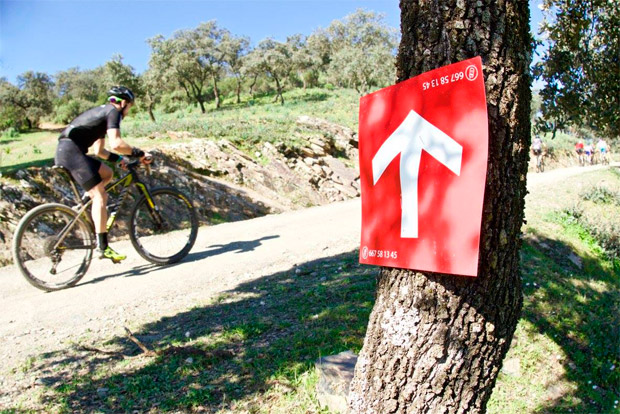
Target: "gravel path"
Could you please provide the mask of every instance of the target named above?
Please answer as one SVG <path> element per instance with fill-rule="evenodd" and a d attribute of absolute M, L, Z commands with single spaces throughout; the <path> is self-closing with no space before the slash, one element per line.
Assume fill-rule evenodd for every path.
<path fill-rule="evenodd" d="M 156 267 L 143 260 L 133 249 L 129 241 L 114 244 L 114 248 L 130 256 L 121 264 L 115 265 L 108 261 L 93 260 L 87 275 L 73 288 L 50 293 L 45 293 L 29 285 L 14 266 L 0 268 L 1 291 L 0 296 L 0 378 L 10 370 L 21 365 L 29 356 L 66 348 L 75 343 L 89 345 L 115 335 L 124 336 L 124 327 L 133 328 L 207 303 L 222 292 L 233 289 L 239 284 L 289 269 L 305 262 L 351 251 L 359 247 L 361 215 L 360 198 L 345 202 L 263 217 L 251 220 L 201 228 L 195 245 L 189 256 L 181 263 L 166 267 Z"/>
<path fill-rule="evenodd" d="M 135 253 L 129 241 L 114 244 L 115 249 L 128 254 L 128 259 L 118 266 L 106 261 L 94 260 L 85 278 L 73 288 L 51 293 L 42 292 L 29 285 L 14 266 L 0 268 L 1 288 L 0 293 L 0 381 L 10 370 L 23 364 L 29 356 L 64 349 L 76 343 L 87 345 L 115 336 L 123 336 L 125 325 L 131 329 L 208 303 L 222 292 L 233 289 L 239 284 L 289 269 L 309 261 L 352 251 L 359 247 L 361 215 L 360 198 L 349 201 L 250 220 L 201 228 L 195 246 L 190 254 L 182 263 L 166 267 L 155 267 L 146 262 Z M 601 167 L 576 167 L 528 175 L 528 189 L 532 193 L 548 184 Z"/>

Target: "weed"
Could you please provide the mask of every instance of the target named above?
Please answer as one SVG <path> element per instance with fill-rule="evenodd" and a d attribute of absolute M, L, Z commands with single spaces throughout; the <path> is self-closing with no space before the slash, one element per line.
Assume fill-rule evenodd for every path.
<path fill-rule="evenodd" d="M 20 131 L 13 127 L 9 127 L 9 128 L 3 131 L 1 135 L 1 136 L 4 140 L 5 137 L 6 139 L 15 138 L 20 136 Z"/>
<path fill-rule="evenodd" d="M 580 197 L 584 200 L 591 201 L 595 203 L 610 204 L 614 204 L 620 207 L 620 191 L 613 191 L 607 187 L 603 185 L 596 185 L 596 186 L 585 191 L 580 194 Z"/>

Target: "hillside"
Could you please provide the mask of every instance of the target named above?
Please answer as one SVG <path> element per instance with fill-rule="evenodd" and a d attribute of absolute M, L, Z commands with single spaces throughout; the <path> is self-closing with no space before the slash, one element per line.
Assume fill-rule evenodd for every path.
<path fill-rule="evenodd" d="M 260 109 L 247 106 L 201 116 L 188 115 L 183 128 L 174 127 L 174 116 L 162 116 L 160 136 L 145 136 L 139 118 L 127 124 L 134 145 L 157 148 L 157 163 L 150 181 L 178 186 L 190 195 L 199 209 L 203 225 L 201 236 L 188 260 L 169 268 L 152 268 L 135 257 L 112 269 L 96 262 L 83 281 L 74 288 L 48 295 L 32 289 L 11 267 L 1 268 L 4 339 L 0 354 L 0 412 L 112 412 L 325 413 L 316 400 L 317 375 L 313 362 L 319 357 L 347 350 L 360 351 L 373 298 L 377 268 L 357 264 L 359 228 L 358 210 L 344 210 L 358 201 L 332 203 L 357 196 L 355 129 L 344 121 L 346 106 L 326 96 L 286 108 L 265 104 Z M 549 413 L 615 413 L 620 393 L 619 346 L 620 169 L 616 166 L 562 169 L 529 175 L 521 264 L 524 293 L 524 311 L 487 412 L 494 414 Z M 67 199 L 66 186 L 47 167 L 15 168 L 1 179 L 0 239 L 3 253 L 10 242 L 11 227 L 29 206 L 50 199 Z M 234 137 L 245 129 L 249 134 L 253 122 L 262 130 L 261 139 L 248 137 L 249 146 Z M 122 328 L 127 327 L 156 354 L 144 355 Z M 211 125 L 201 136 L 197 129 L 202 123 Z M 121 240 L 116 243 L 131 253 L 129 243 Z M 303 208 L 322 203 L 320 209 Z"/>

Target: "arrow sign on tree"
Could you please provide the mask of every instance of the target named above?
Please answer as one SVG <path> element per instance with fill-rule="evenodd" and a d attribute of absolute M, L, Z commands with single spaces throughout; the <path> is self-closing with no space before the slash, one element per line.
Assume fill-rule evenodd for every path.
<path fill-rule="evenodd" d="M 405 119 L 383 144 L 372 159 L 373 185 L 377 183 L 385 170 L 395 157 L 401 154 L 400 163 L 400 182 L 402 195 L 401 202 L 402 211 L 401 220 L 401 238 L 418 238 L 418 177 L 423 149 L 425 151 L 455 174 L 460 175 L 463 147 L 449 136 L 426 120 L 412 109 Z"/>
<path fill-rule="evenodd" d="M 476 276 L 478 271 L 480 239 L 488 159 L 488 117 L 481 57 L 476 57 L 421 74 L 415 77 L 364 96 L 360 99 L 359 130 L 360 182 L 362 204 L 362 220 L 360 250 L 360 263 L 459 275 Z"/>

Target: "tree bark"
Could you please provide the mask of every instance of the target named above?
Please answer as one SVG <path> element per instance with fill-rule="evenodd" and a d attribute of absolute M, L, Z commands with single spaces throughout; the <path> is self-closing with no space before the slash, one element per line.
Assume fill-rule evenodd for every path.
<path fill-rule="evenodd" d="M 241 93 L 241 81 L 239 77 L 237 77 L 236 80 L 236 95 L 237 99 L 236 103 L 239 104 L 241 103 L 240 95 Z"/>
<path fill-rule="evenodd" d="M 274 76 L 277 88 L 277 94 L 274 100 L 274 102 L 277 102 L 278 98 L 280 98 L 281 105 L 284 105 L 284 100 L 283 96 L 282 89 L 279 79 L 277 76 Z"/>
<path fill-rule="evenodd" d="M 217 84 L 217 78 L 215 74 L 216 73 L 212 73 L 212 78 L 214 90 L 215 99 L 216 109 L 219 109 L 221 105 L 221 101 L 219 92 Z"/>
<path fill-rule="evenodd" d="M 489 120 L 489 157 L 483 214 L 478 277 L 474 278 L 382 268 L 378 281 L 375 305 L 371 314 L 364 345 L 359 357 L 349 397 L 351 413 L 475 413 L 484 412 L 518 321 L 522 305 L 522 294 L 519 266 L 520 232 L 523 216 L 530 131 L 530 77 L 531 41 L 529 33 L 529 8 L 527 0 L 400 0 L 402 38 L 397 59 L 397 73 L 399 82 L 439 67 L 480 55 L 483 61 Z"/>

